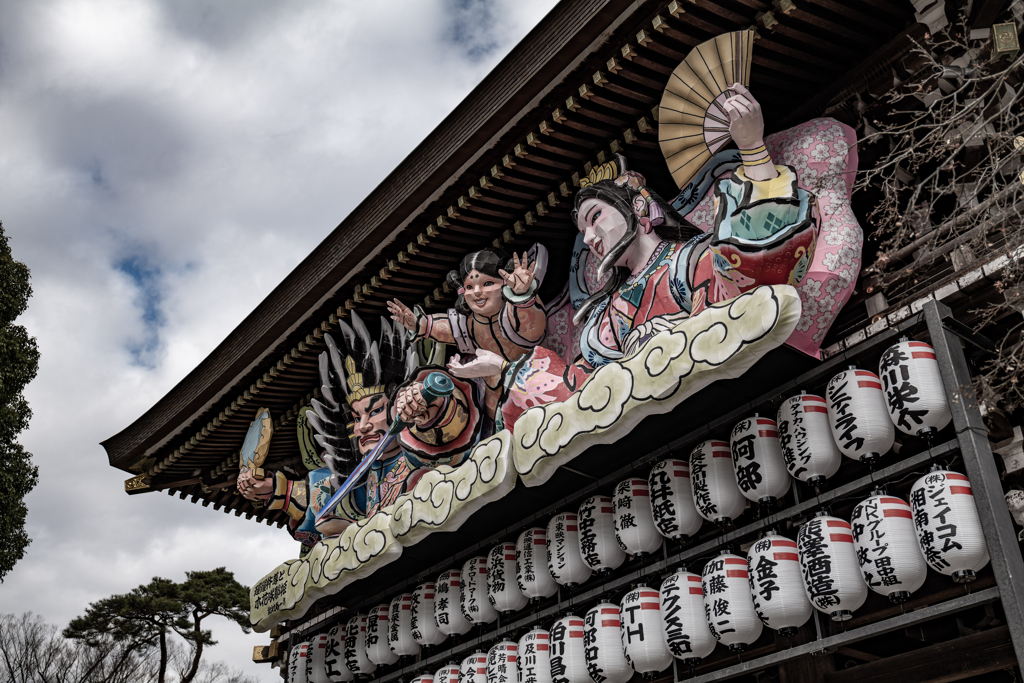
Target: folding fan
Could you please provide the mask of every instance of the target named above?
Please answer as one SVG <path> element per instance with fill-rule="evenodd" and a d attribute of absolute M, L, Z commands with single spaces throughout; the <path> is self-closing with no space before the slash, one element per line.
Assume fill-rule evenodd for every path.
<path fill-rule="evenodd" d="M 703 43 L 692 50 L 673 72 L 664 92 L 659 109 L 659 142 L 670 171 L 679 188 L 684 188 L 705 163 L 730 141 L 729 117 L 722 107 L 724 100 L 735 94 L 727 86 L 737 83 L 749 86 L 754 31 L 747 30 L 724 34 Z"/>

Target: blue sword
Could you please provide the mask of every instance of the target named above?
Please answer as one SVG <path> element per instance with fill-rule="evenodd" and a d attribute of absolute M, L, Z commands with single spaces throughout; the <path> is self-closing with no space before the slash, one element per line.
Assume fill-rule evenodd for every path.
<path fill-rule="evenodd" d="M 399 432 L 410 425 L 396 418 L 376 447 L 367 455 L 363 459 L 317 514 L 315 523 L 320 521 L 331 510 L 355 487 L 370 468 L 381 456 Z M 436 399 L 451 396 L 454 390 L 454 385 L 450 377 L 440 372 L 433 372 L 426 377 L 421 395 L 428 406 Z"/>

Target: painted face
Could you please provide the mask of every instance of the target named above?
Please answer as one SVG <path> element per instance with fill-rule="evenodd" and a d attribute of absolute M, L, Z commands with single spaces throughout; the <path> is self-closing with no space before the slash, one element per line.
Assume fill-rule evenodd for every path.
<path fill-rule="evenodd" d="M 365 456 L 372 451 L 384 436 L 388 428 L 387 416 L 389 400 L 385 394 L 375 394 L 355 401 L 351 406 L 354 423 L 353 434 L 357 440 L 360 453 Z"/>
<path fill-rule="evenodd" d="M 582 203 L 578 212 L 577 228 L 584 236 L 584 241 L 601 260 L 626 235 L 628 228 L 626 220 L 618 210 L 603 200 L 595 198 L 588 198 Z M 624 265 L 625 253 L 619 259 L 614 265 Z"/>
<path fill-rule="evenodd" d="M 465 299 L 470 309 L 475 313 L 488 318 L 496 315 L 502 310 L 504 303 L 501 291 L 504 283 L 500 277 L 483 274 L 474 269 L 469 274 L 464 281 Z"/>

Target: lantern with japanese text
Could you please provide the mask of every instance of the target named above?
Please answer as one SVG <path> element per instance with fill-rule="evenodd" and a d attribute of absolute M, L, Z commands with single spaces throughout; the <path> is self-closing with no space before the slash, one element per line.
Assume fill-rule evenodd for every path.
<path fill-rule="evenodd" d="M 852 618 L 852 612 L 862 606 L 868 595 L 868 590 L 861 576 L 850 523 L 824 514 L 805 523 L 800 529 L 797 540 L 799 560 L 806 592 L 815 608 L 831 616 L 834 621 L 844 621 Z"/>
<path fill-rule="evenodd" d="M 796 542 L 770 531 L 753 544 L 747 554 L 748 580 L 755 611 L 764 625 L 785 635 L 793 635 L 812 615 L 813 610 L 804 588 Z"/>
<path fill-rule="evenodd" d="M 737 422 L 731 433 L 730 445 L 735 480 L 743 496 L 752 502 L 771 505 L 789 491 L 791 481 L 782 456 L 776 421 L 756 415 Z"/>
<path fill-rule="evenodd" d="M 790 474 L 796 479 L 818 486 L 838 471 L 842 456 L 833 438 L 829 422 L 827 405 L 824 398 L 803 392 L 781 403 L 777 417 L 779 439 L 785 464 Z"/>
<path fill-rule="evenodd" d="M 723 441 L 709 440 L 698 444 L 690 454 L 690 470 L 693 501 L 700 516 L 719 525 L 727 524 L 744 512 L 746 501 L 736 483 L 729 444 Z"/>
<path fill-rule="evenodd" d="M 516 549 L 516 578 L 518 587 L 529 600 L 538 601 L 551 596 L 557 592 L 558 586 L 551 574 L 549 567 L 549 560 L 546 530 L 541 528 L 531 528 L 521 533 L 517 540 Z"/>
<path fill-rule="evenodd" d="M 462 570 L 462 590 L 460 604 L 464 616 L 475 624 L 493 623 L 497 618 L 497 614 L 488 597 L 487 588 L 487 558 L 482 556 L 471 558 L 464 563 Z"/>
<path fill-rule="evenodd" d="M 689 465 L 686 461 L 674 459 L 666 459 L 655 465 L 648 476 L 651 506 L 656 529 L 664 536 L 673 540 L 686 540 L 698 532 L 703 522 L 695 507 L 691 490 Z"/>
<path fill-rule="evenodd" d="M 366 652 L 370 661 L 377 665 L 389 665 L 398 661 L 398 655 L 393 652 L 389 646 L 388 639 L 389 627 L 389 605 L 383 604 L 371 609 L 367 620 L 366 639 Z"/>
<path fill-rule="evenodd" d="M 662 583 L 659 593 L 659 597 L 663 628 L 667 646 L 672 655 L 685 663 L 694 665 L 712 653 L 717 643 L 709 628 L 705 615 L 701 576 L 679 569 Z"/>
<path fill-rule="evenodd" d="M 348 620 L 345 629 L 344 657 L 346 666 L 354 675 L 371 674 L 376 670 L 377 665 L 367 657 L 366 648 L 368 615 L 363 614 L 355 616 Z"/>
<path fill-rule="evenodd" d="M 655 526 L 651 508 L 649 484 L 646 479 L 632 478 L 620 482 L 615 489 L 613 499 L 614 526 L 615 534 L 621 548 L 634 557 L 646 556 L 661 547 L 664 539 Z"/>
<path fill-rule="evenodd" d="M 516 573 L 516 543 L 503 543 L 494 547 L 488 555 L 486 569 L 487 598 L 497 611 L 503 614 L 507 614 L 521 609 L 527 605 L 528 599 L 519 588 L 515 579 Z"/>
<path fill-rule="evenodd" d="M 313 638 L 309 644 L 307 660 L 308 664 L 307 668 L 308 672 L 307 677 L 309 683 L 329 683 L 330 681 L 325 669 L 325 658 L 329 641 L 329 635 L 325 634 L 321 634 Z"/>
<path fill-rule="evenodd" d="M 463 660 L 460 667 L 459 674 L 459 683 L 487 683 L 487 657 L 485 653 L 478 651 Z"/>
<path fill-rule="evenodd" d="M 333 683 L 347 683 L 354 680 L 354 674 L 347 667 L 344 655 L 344 646 L 346 635 L 346 627 L 342 625 L 337 625 L 328 632 L 328 641 L 325 649 L 324 664 L 324 669 L 327 679 Z"/>
<path fill-rule="evenodd" d="M 519 640 L 518 647 L 518 659 L 519 683 L 552 683 L 552 677 L 550 663 L 550 633 L 536 626 Z"/>
<path fill-rule="evenodd" d="M 558 584 L 571 588 L 589 579 L 592 573 L 590 568 L 583 560 L 580 549 L 578 525 L 578 516 L 574 513 L 560 513 L 551 518 L 547 526 L 548 567 L 551 575 Z"/>
<path fill-rule="evenodd" d="M 450 570 L 441 574 L 435 583 L 436 587 L 434 609 L 435 622 L 440 631 L 447 636 L 466 634 L 472 627 L 472 622 L 463 615 L 461 607 L 462 589 L 462 573 L 458 570 Z"/>
<path fill-rule="evenodd" d="M 412 679 L 411 683 L 434 683 L 434 676 L 429 674 L 422 674 L 417 676 Z"/>
<path fill-rule="evenodd" d="M 620 546 L 615 534 L 613 504 L 612 498 L 605 496 L 594 496 L 583 501 L 578 511 L 578 518 L 580 551 L 584 561 L 598 575 L 607 573 L 621 566 L 627 556 Z"/>
<path fill-rule="evenodd" d="M 826 392 L 828 416 L 834 440 L 843 454 L 855 460 L 869 462 L 887 453 L 894 445 L 895 429 L 890 418 L 880 378 L 873 373 L 851 367 L 847 370 L 840 372 L 829 381 Z"/>
<path fill-rule="evenodd" d="M 460 666 L 454 662 L 449 662 L 449 663 L 437 670 L 434 675 L 433 679 L 433 683 L 459 683 L 460 673 Z"/>
<path fill-rule="evenodd" d="M 974 580 L 978 571 L 988 564 L 989 557 L 970 483 L 967 477 L 956 472 L 935 469 L 916 481 L 911 491 L 912 512 L 920 548 L 928 565 L 939 573 L 950 576 L 958 583 L 966 583 Z"/>
<path fill-rule="evenodd" d="M 438 627 L 434 614 L 436 586 L 432 581 L 418 585 L 412 595 L 410 614 L 410 625 L 413 639 L 422 646 L 438 645 L 445 640 L 446 636 Z"/>
<path fill-rule="evenodd" d="M 620 604 L 621 622 L 620 636 L 622 650 L 626 660 L 632 669 L 643 675 L 645 679 L 653 679 L 672 664 L 672 655 L 667 644 L 660 607 L 660 595 L 658 591 L 642 584 L 624 596 Z"/>
<path fill-rule="evenodd" d="M 746 559 L 729 553 L 725 553 L 709 561 L 702 572 L 702 583 L 705 617 L 712 635 L 720 642 L 736 652 L 743 651 L 760 637 L 763 626 L 754 608 L 749 586 L 747 563 Z"/>
<path fill-rule="evenodd" d="M 507 640 L 503 640 L 491 647 L 487 654 L 486 675 L 487 683 L 518 683 L 517 654 L 517 644 Z"/>
<path fill-rule="evenodd" d="M 388 645 L 395 654 L 401 656 L 417 655 L 420 651 L 420 647 L 413 637 L 411 625 L 411 609 L 413 594 L 402 594 L 391 601 L 389 608 L 388 635 Z"/>
<path fill-rule="evenodd" d="M 901 432 L 916 436 L 925 436 L 933 434 L 948 425 L 952 417 L 943 386 L 934 349 L 928 344 L 903 338 L 885 351 L 880 359 L 879 373 L 891 420 Z"/>
<path fill-rule="evenodd" d="M 550 670 L 552 683 L 592 683 L 587 667 L 584 640 L 584 619 L 573 616 L 566 616 L 555 622 L 550 631 Z"/>
<path fill-rule="evenodd" d="M 854 508 L 851 520 L 855 548 L 864 581 L 872 591 L 886 596 L 894 603 L 904 602 L 923 585 L 927 574 L 927 566 L 916 540 L 916 534 L 910 505 L 900 498 L 879 493 L 864 500 Z"/>
<path fill-rule="evenodd" d="M 307 663 L 309 643 L 303 642 L 292 647 L 289 653 L 288 678 L 289 683 L 308 683 L 307 678 Z"/>
<path fill-rule="evenodd" d="M 620 626 L 619 607 L 607 601 L 603 601 L 586 612 L 584 619 L 584 637 L 586 664 L 591 680 L 597 683 L 626 683 L 634 674 L 624 656 L 620 641 Z"/>

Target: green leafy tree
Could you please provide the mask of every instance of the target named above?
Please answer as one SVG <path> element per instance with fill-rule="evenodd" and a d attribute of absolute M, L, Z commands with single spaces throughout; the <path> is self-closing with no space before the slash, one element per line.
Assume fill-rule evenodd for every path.
<path fill-rule="evenodd" d="M 31 456 L 16 440 L 19 433 L 27 428 L 31 412 L 22 392 L 24 388 L 37 374 L 39 354 L 35 339 L 29 336 L 24 327 L 13 323 L 26 308 L 31 291 L 29 270 L 25 264 L 14 260 L 3 227 L 0 222 L 0 582 L 22 557 L 30 540 L 25 530 L 26 508 L 23 498 L 37 485 L 38 469 L 32 465 Z"/>
<path fill-rule="evenodd" d="M 211 631 L 203 627 L 204 620 L 212 616 L 220 616 L 238 624 L 244 632 L 248 632 L 249 589 L 237 582 L 231 572 L 219 567 L 211 571 L 187 572 L 185 582 L 180 584 L 156 576 L 149 584 L 135 588 L 130 593 L 112 596 L 91 604 L 84 615 L 73 620 L 64 631 L 65 638 L 83 641 L 88 647 L 95 647 L 110 637 L 135 652 L 159 651 L 158 682 L 164 683 L 169 662 L 170 638 L 175 633 L 188 643 L 192 659 L 180 677 L 180 683 L 191 683 L 199 671 L 204 647 L 215 645 Z"/>

